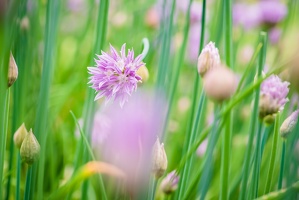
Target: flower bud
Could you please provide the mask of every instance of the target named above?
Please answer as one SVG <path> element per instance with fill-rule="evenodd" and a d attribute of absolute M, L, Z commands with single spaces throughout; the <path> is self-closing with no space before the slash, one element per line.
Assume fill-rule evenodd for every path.
<path fill-rule="evenodd" d="M 18 68 L 16 64 L 15 60 L 11 52 L 10 55 L 9 67 L 8 72 L 8 87 L 12 86 L 16 79 L 17 79 L 18 75 Z"/>
<path fill-rule="evenodd" d="M 26 128 L 24 122 L 17 130 L 14 134 L 14 142 L 16 146 L 16 147 L 20 149 L 23 141 L 28 132 Z"/>
<path fill-rule="evenodd" d="M 299 110 L 297 110 L 293 112 L 290 116 L 285 119 L 280 128 L 280 133 L 281 137 L 285 138 L 286 139 L 291 132 L 292 132 L 295 127 L 297 123 L 298 119 Z"/>
<path fill-rule="evenodd" d="M 209 44 L 205 46 L 198 58 L 198 62 L 197 66 L 199 74 L 203 77 L 209 70 L 219 65 L 220 63 L 220 57 L 218 51 L 219 50 L 215 47 L 215 43 L 211 42 Z"/>
<path fill-rule="evenodd" d="M 144 65 L 142 65 L 137 71 L 137 75 L 138 75 L 142 78 L 142 82 L 146 82 L 147 81 L 149 77 L 149 73 L 147 67 Z"/>
<path fill-rule="evenodd" d="M 20 153 L 22 159 L 29 165 L 33 164 L 39 157 L 40 150 L 40 146 L 36 138 L 32 132 L 32 129 L 30 129 L 30 130 L 27 134 L 21 146 Z"/>
<path fill-rule="evenodd" d="M 224 65 L 219 65 L 219 67 L 215 68 L 207 73 L 204 78 L 203 81 L 203 88 L 205 91 L 207 96 L 213 100 L 217 102 L 221 102 L 228 99 L 229 98 L 233 95 L 236 90 L 237 83 L 237 79 L 234 73 L 228 68 Z"/>
<path fill-rule="evenodd" d="M 157 179 L 161 177 L 164 173 L 167 168 L 168 163 L 167 158 L 167 157 L 166 153 L 164 149 L 164 145 L 163 143 L 161 144 L 159 140 L 159 138 L 158 137 L 153 147 L 152 162 L 152 170 L 154 174 Z"/>
<path fill-rule="evenodd" d="M 161 181 L 160 188 L 161 189 L 163 193 L 168 194 L 170 194 L 174 192 L 178 187 L 179 177 L 176 173 L 176 171 L 173 171 L 171 172 Z"/>

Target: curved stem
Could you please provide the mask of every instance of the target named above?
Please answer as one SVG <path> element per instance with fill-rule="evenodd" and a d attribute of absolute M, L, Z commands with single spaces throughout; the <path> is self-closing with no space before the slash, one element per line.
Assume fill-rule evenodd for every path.
<path fill-rule="evenodd" d="M 148 38 L 144 38 L 142 39 L 143 49 L 141 55 L 142 53 L 142 58 L 143 60 L 146 56 L 149 50 L 149 46 L 150 47 Z"/>

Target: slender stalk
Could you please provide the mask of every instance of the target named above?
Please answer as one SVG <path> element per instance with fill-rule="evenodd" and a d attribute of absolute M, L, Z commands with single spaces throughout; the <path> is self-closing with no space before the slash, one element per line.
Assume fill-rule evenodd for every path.
<path fill-rule="evenodd" d="M 205 154 L 204 163 L 201 179 L 199 185 L 198 194 L 200 195 L 200 199 L 203 200 L 204 200 L 208 191 L 210 183 L 212 178 L 213 170 L 214 166 L 213 165 L 213 153 L 215 148 L 220 134 L 219 134 L 218 130 L 220 130 L 218 126 L 219 124 L 219 120 L 218 122 L 217 117 L 214 121 L 212 131 L 209 140 L 206 152 Z M 215 111 L 214 116 L 217 116 L 220 109 L 220 106 L 215 104 Z"/>
<path fill-rule="evenodd" d="M 189 3 L 185 21 L 186 21 L 186 23 L 184 29 L 184 33 L 182 45 L 180 48 L 179 53 L 179 57 L 174 69 L 174 77 L 170 86 L 170 90 L 168 107 L 166 117 L 165 123 L 163 129 L 161 140 L 164 141 L 165 135 L 166 135 L 166 131 L 168 124 L 173 102 L 177 87 L 177 85 L 179 81 L 179 77 L 181 69 L 182 68 L 186 50 L 187 46 L 188 36 L 190 24 L 190 13 L 192 0 L 190 0 Z"/>
<path fill-rule="evenodd" d="M 17 170 L 16 185 L 16 192 L 15 199 L 18 200 L 20 199 L 20 190 L 21 174 L 21 159 L 20 154 L 18 151 L 17 166 Z"/>
<path fill-rule="evenodd" d="M 188 131 L 187 140 L 188 140 L 186 144 L 186 152 L 189 152 L 192 146 L 192 142 L 195 140 L 197 131 L 198 130 L 201 114 L 202 107 L 204 103 L 205 99 L 205 95 L 203 91 L 202 92 L 200 98 L 200 103 L 199 103 L 196 115 L 196 119 L 193 121 L 195 108 L 193 109 L 191 111 L 189 127 L 193 127 Z M 191 167 L 193 162 L 191 156 L 191 158 L 185 165 L 183 169 L 183 173 L 182 173 L 178 191 L 178 198 L 181 199 L 186 191 L 186 186 L 189 181 L 189 176 L 191 171 Z M 202 15 L 202 23 L 200 40 L 199 53 L 200 53 L 203 48 L 204 40 L 205 19 L 206 5 L 206 0 L 203 0 Z M 197 94 L 199 82 L 199 76 L 196 70 L 196 79 L 194 83 L 194 90 L 193 97 L 192 108 L 196 107 L 197 101 Z M 190 0 L 189 5 L 190 6 L 192 2 L 191 0 Z"/>
<path fill-rule="evenodd" d="M 45 43 L 44 54 L 43 67 L 41 81 L 41 86 L 39 96 L 34 132 L 36 134 L 37 138 L 40 143 L 40 156 L 38 164 L 37 187 L 37 199 L 43 199 L 44 172 L 45 156 L 46 149 L 47 133 L 46 128 L 48 117 L 48 110 L 50 90 L 50 86 L 54 70 L 54 60 L 53 58 L 55 50 L 55 45 L 57 29 L 59 9 L 60 0 L 52 0 L 47 3 L 46 21 L 45 32 Z M 33 177 L 34 181 L 31 188 L 35 188 L 36 164 L 34 168 L 29 170 L 33 170 Z M 32 179 L 28 179 L 28 184 L 31 184 Z"/>
<path fill-rule="evenodd" d="M 232 135 L 231 126 L 232 125 L 231 120 L 231 114 L 228 114 L 225 126 L 225 134 L 222 135 L 222 146 L 221 165 L 221 176 L 220 199 L 228 199 L 229 191 L 229 175 L 230 165 L 231 139 Z"/>
<path fill-rule="evenodd" d="M 272 145 L 270 161 L 269 165 L 269 169 L 267 174 L 266 185 L 264 194 L 266 194 L 270 192 L 272 180 L 273 177 L 275 164 L 277 147 L 279 130 L 279 112 L 276 117 L 275 122 L 274 132 Z"/>
<path fill-rule="evenodd" d="M 254 198 L 257 198 L 258 194 L 259 182 L 260 169 L 261 161 L 261 142 L 262 122 L 259 122 L 258 125 L 258 127 L 256 139 L 256 147 L 255 154 L 254 158 L 255 158 L 253 169 L 253 178 L 252 182 L 253 186 L 253 192 L 251 192 L 249 193 L 254 195 Z"/>
<path fill-rule="evenodd" d="M 24 200 L 29 200 L 31 199 L 30 196 L 31 183 L 32 175 L 32 170 L 33 172 L 32 166 L 28 166 L 26 178 L 26 185 L 24 197 Z"/>
<path fill-rule="evenodd" d="M 285 159 L 286 145 L 286 141 L 285 139 L 283 140 L 282 149 L 281 159 L 280 168 L 279 178 L 278 185 L 278 190 L 282 189 L 282 185 L 284 172 Z"/>
<path fill-rule="evenodd" d="M 221 174 L 220 195 L 220 199 L 224 199 L 224 200 L 228 199 L 229 188 L 228 187 L 229 184 L 228 181 L 230 166 L 230 162 L 232 130 L 232 123 L 231 125 L 233 114 L 231 109 L 231 112 L 227 114 L 227 118 L 225 126 L 225 133 L 223 136 L 223 140 L 221 162 Z M 231 0 L 226 0 L 223 4 L 224 8 L 224 12 L 223 12 L 225 23 L 224 29 L 225 31 L 225 56 L 226 64 L 232 69 L 234 69 L 233 58 L 233 45 L 232 36 L 233 38 L 232 31 L 232 9 Z"/>
<path fill-rule="evenodd" d="M 157 185 L 158 180 L 154 178 L 152 178 L 151 183 L 149 194 L 148 196 L 148 200 L 154 200 L 155 198 L 156 191 Z"/>
<path fill-rule="evenodd" d="M 241 186 L 240 194 L 239 198 L 240 200 L 244 200 L 246 195 L 247 186 L 248 178 L 250 173 L 250 169 L 249 167 L 252 148 L 255 131 L 258 120 L 258 111 L 259 99 L 260 89 L 259 86 L 256 90 L 254 97 L 254 101 L 253 112 L 251 117 L 250 128 L 248 145 L 247 146 L 245 156 L 245 160 L 243 166 L 244 173 L 243 176 Z M 263 46 L 262 45 L 262 50 L 259 57 L 259 63 L 257 71 L 258 78 L 262 77 L 261 76 L 261 73 L 264 65 L 266 54 L 267 37 L 266 33 L 263 32 L 259 35 L 261 36 L 260 40 Z"/>
<path fill-rule="evenodd" d="M 100 3 L 98 12 L 97 23 L 96 34 L 95 38 L 96 38 L 91 60 L 89 65 L 93 65 L 94 59 L 93 61 L 94 54 L 102 49 L 103 49 L 106 38 L 107 24 L 108 15 L 109 7 L 109 0 L 101 0 Z M 93 126 L 95 106 L 94 99 L 94 92 L 91 88 L 87 88 L 87 99 L 85 102 L 84 106 L 83 119 L 84 119 L 83 126 L 83 131 L 86 135 L 86 139 L 90 140 L 90 135 L 92 126 Z M 100 192 L 102 199 L 107 199 L 107 197 L 102 178 L 101 176 L 100 179 L 100 186 L 101 184 Z M 87 194 L 87 189 L 88 183 L 89 182 L 85 181 L 82 186 L 82 196 L 81 194 L 82 199 L 88 199 Z M 88 161 L 89 159 L 89 154 L 87 150 L 85 149 L 83 145 L 80 145 L 81 149 L 82 150 L 78 152 L 83 152 L 83 161 L 84 163 Z M 77 163 L 76 166 L 77 166 L 81 163 Z"/>

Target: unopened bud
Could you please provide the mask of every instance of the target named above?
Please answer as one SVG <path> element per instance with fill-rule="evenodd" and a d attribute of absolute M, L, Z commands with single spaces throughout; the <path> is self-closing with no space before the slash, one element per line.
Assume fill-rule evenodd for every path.
<path fill-rule="evenodd" d="M 10 55 L 9 67 L 8 72 L 8 87 L 12 86 L 16 79 L 17 79 L 18 75 L 18 68 L 16 64 L 15 60 L 11 52 Z"/>
<path fill-rule="evenodd" d="M 287 138 L 290 133 L 292 132 L 296 125 L 298 121 L 299 110 L 297 110 L 293 112 L 290 116 L 285 119 L 280 128 L 280 133 L 281 137 L 286 138 Z"/>
<path fill-rule="evenodd" d="M 237 84 L 237 79 L 234 73 L 228 68 L 224 65 L 219 65 L 219 67 L 213 68 L 215 69 L 209 71 L 205 76 L 203 80 L 203 88 L 205 91 L 207 96 L 213 100 L 217 102 L 221 102 L 228 99 L 235 93 Z"/>
<path fill-rule="evenodd" d="M 40 150 L 40 146 L 36 138 L 32 132 L 32 129 L 30 129 L 30 130 L 27 134 L 21 146 L 20 153 L 21 157 L 26 163 L 30 165 L 34 163 L 39 157 Z"/>
<path fill-rule="evenodd" d="M 14 143 L 16 146 L 16 147 L 20 149 L 23 141 L 25 137 L 26 136 L 28 131 L 27 130 L 24 123 L 17 129 L 17 130 L 14 134 Z"/>
<path fill-rule="evenodd" d="M 219 50 L 215 47 L 215 43 L 211 42 L 209 44 L 205 46 L 198 58 L 198 62 L 197 66 L 199 74 L 203 77 L 207 72 L 213 68 L 218 66 L 220 63 L 220 57 L 218 51 Z"/>
<path fill-rule="evenodd" d="M 176 171 L 173 171 L 168 174 L 167 175 L 161 182 L 160 187 L 163 193 L 168 194 L 170 194 L 174 192 L 178 187 L 179 177 L 176 173 Z"/>
<path fill-rule="evenodd" d="M 153 147 L 152 162 L 153 160 L 152 166 L 152 170 L 154 174 L 157 179 L 163 176 L 163 175 L 167 168 L 168 163 L 167 158 L 166 152 L 165 151 L 163 142 L 162 145 L 159 140 L 159 138 L 158 137 Z"/>
<path fill-rule="evenodd" d="M 147 67 L 143 65 L 137 70 L 137 75 L 138 75 L 142 78 L 142 82 L 146 82 L 147 81 L 149 77 L 149 73 Z"/>

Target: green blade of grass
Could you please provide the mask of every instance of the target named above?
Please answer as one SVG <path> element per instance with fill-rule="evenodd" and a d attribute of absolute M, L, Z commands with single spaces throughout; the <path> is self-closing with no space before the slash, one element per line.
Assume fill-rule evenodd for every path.
<path fill-rule="evenodd" d="M 109 7 L 109 0 L 101 0 L 100 3 L 98 12 L 97 23 L 95 38 L 95 43 L 94 48 L 92 52 L 92 57 L 89 65 L 93 65 L 94 60 L 93 59 L 94 55 L 102 49 L 103 49 L 105 43 L 106 37 L 107 27 L 107 23 Z M 90 140 L 90 135 L 93 124 L 94 114 L 95 108 L 94 95 L 94 91 L 90 88 L 88 86 L 87 93 L 87 98 L 84 105 L 83 116 L 83 131 L 86 135 L 86 139 Z M 88 161 L 89 160 L 89 156 L 87 151 L 85 150 L 84 146 L 81 145 L 79 153 L 83 151 L 83 161 L 84 163 Z M 86 180 L 83 184 L 82 189 L 82 199 L 84 199 L 88 198 L 87 195 L 87 184 Z M 106 192 L 103 186 L 103 184 L 101 184 L 100 192 L 102 196 L 102 199 L 107 199 Z M 76 162 L 75 167 L 76 169 L 80 164 L 81 163 L 77 163 Z M 102 178 L 100 178 L 100 182 L 102 182 Z"/>
<path fill-rule="evenodd" d="M 282 189 L 282 185 L 284 173 L 285 160 L 286 144 L 286 140 L 283 140 L 282 148 L 281 159 L 280 166 L 280 170 L 278 184 L 278 190 Z"/>
<path fill-rule="evenodd" d="M 239 199 L 241 200 L 245 199 L 248 179 L 250 172 L 250 168 L 249 168 L 251 153 L 255 131 L 256 126 L 257 124 L 258 116 L 258 112 L 259 98 L 260 90 L 259 86 L 256 90 L 254 98 L 254 102 L 253 113 L 251 118 L 251 122 L 249 135 L 249 139 L 245 155 L 245 159 L 243 167 L 244 172 L 241 185 L 241 189 Z M 260 39 L 263 46 L 262 45 L 262 50 L 260 56 L 260 62 L 258 66 L 257 73 L 257 78 L 261 77 L 262 70 L 264 65 L 263 65 L 266 54 L 266 44 L 267 37 L 266 33 L 262 32 L 261 35 L 261 39 Z"/>

